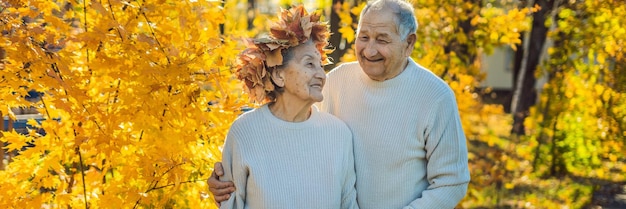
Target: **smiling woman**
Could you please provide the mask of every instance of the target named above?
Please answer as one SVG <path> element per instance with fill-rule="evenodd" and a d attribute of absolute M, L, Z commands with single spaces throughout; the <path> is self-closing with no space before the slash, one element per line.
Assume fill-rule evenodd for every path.
<path fill-rule="evenodd" d="M 244 88 L 253 101 L 265 103 L 260 107 L 242 115 L 232 124 L 224 145 L 223 154 L 224 180 L 233 182 L 237 189 L 230 198 L 221 204 L 221 208 L 357 208 L 355 184 L 356 179 L 354 165 L 352 135 L 346 124 L 328 113 L 319 112 L 313 104 L 323 100 L 322 90 L 326 80 L 326 76 L 322 66 L 327 63 L 328 26 L 320 20 L 320 16 L 316 14 L 309 15 L 301 5 L 279 13 L 279 20 L 272 25 L 269 35 L 250 41 L 250 46 L 240 54 L 236 71 L 238 78 L 244 82 Z"/>
<path fill-rule="evenodd" d="M 300 45 L 286 50 L 286 54 L 292 54 L 284 57 L 293 57 L 292 59 L 286 60 L 286 64 L 272 71 L 271 76 L 272 80 L 277 87 L 276 90 L 278 93 L 274 102 L 269 104 L 270 109 L 274 115 L 286 121 L 299 122 L 306 120 L 310 114 L 310 108 L 313 103 L 323 101 L 322 88 L 325 82 L 326 76 L 322 66 L 320 53 L 315 49 L 315 45 L 310 40 Z"/>

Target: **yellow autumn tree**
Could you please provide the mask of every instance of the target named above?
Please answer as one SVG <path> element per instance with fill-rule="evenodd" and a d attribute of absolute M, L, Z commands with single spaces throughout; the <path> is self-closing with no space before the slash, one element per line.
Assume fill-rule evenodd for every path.
<path fill-rule="evenodd" d="M 533 145 L 535 157 L 534 161 L 536 169 L 543 174 L 554 176 L 570 175 L 616 181 L 625 181 L 626 166 L 623 162 L 626 145 L 626 93 L 626 56 L 626 22 L 622 16 L 626 11 L 625 1 L 590 1 L 564 2 L 555 12 L 555 18 L 547 20 L 546 24 L 555 28 L 547 35 L 555 42 L 548 50 L 549 59 L 536 74 L 548 80 L 542 89 L 538 105 L 531 109 L 531 116 L 524 121 L 531 131 L 527 140 L 529 144 Z"/>
<path fill-rule="evenodd" d="M 221 153 L 219 148 L 231 123 L 249 101 L 231 75 L 231 62 L 241 49 L 239 36 L 249 37 L 267 29 L 267 20 L 274 15 L 272 8 L 304 3 L 307 9 L 322 9 L 328 19 L 330 9 L 335 8 L 340 21 L 338 31 L 344 40 L 332 46 L 350 45 L 364 1 L 348 1 L 330 6 L 333 1 L 241 0 L 141 0 L 137 1 L 121 0 L 7 0 L 0 3 L 0 113 L 15 118 L 12 108 L 36 106 L 44 120 L 30 120 L 30 133 L 2 132 L 0 139 L 6 150 L 17 154 L 0 174 L 0 208 L 216 208 L 207 196 L 205 180 Z M 624 114 L 624 30 L 620 14 L 624 13 L 623 1 L 588 1 L 564 2 L 552 24 L 559 26 L 549 35 L 556 43 L 544 68 L 553 77 L 544 88 L 539 103 L 526 122 L 530 134 L 526 141 L 508 141 L 511 120 L 503 113 L 501 106 L 482 104 L 481 94 L 490 91 L 479 87 L 485 75 L 481 70 L 481 55 L 491 53 L 497 47 L 515 48 L 520 42 L 520 34 L 530 29 L 529 14 L 541 8 L 525 8 L 506 0 L 473 1 L 465 0 L 436 1 L 430 0 L 414 0 L 419 25 L 417 44 L 412 57 L 445 80 L 456 93 L 462 120 L 469 142 L 472 177 L 468 194 L 459 207 L 524 207 L 525 203 L 537 207 L 579 206 L 589 199 L 590 190 L 577 184 L 536 181 L 530 173 L 533 155 L 539 156 L 534 162 L 586 177 L 606 179 L 624 177 L 609 172 L 626 168 L 619 160 L 623 158 Z M 25 99 L 29 91 L 41 92 L 44 96 L 33 104 Z M 515 187 L 537 186 L 528 194 L 515 194 Z M 338 62 L 355 60 L 354 52 L 349 50 Z M 551 188 L 563 184 L 568 184 L 566 189 Z"/>
<path fill-rule="evenodd" d="M 232 78 L 230 68 L 231 62 L 240 50 L 238 38 L 232 35 L 243 35 L 229 18 L 238 2 L 149 0 L 132 1 L 120 0 L 95 1 L 35 0 L 22 1 L 13 0 L 0 2 L 0 48 L 7 53 L 0 66 L 0 112 L 14 118 L 11 108 L 35 106 L 45 120 L 28 122 L 31 127 L 30 133 L 3 132 L 0 141 L 5 144 L 4 148 L 18 153 L 0 174 L 0 208 L 183 208 L 214 207 L 214 203 L 204 197 L 205 183 L 213 164 L 221 155 L 219 148 L 227 130 L 248 100 L 241 92 L 238 82 Z M 43 93 L 39 101 L 32 103 L 23 100 L 29 90 Z"/>

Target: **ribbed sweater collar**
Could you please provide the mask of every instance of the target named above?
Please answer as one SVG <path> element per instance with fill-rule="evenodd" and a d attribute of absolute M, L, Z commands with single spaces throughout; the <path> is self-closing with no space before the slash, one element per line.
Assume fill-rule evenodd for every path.
<path fill-rule="evenodd" d="M 405 69 L 397 76 L 391 79 L 383 81 L 379 81 L 373 80 L 366 75 L 364 71 L 360 69 L 361 73 L 360 79 L 366 86 L 374 88 L 385 88 L 399 85 L 410 78 L 411 71 L 415 71 L 418 67 L 416 63 L 414 62 L 412 58 L 408 58 L 408 63 Z"/>
<path fill-rule="evenodd" d="M 311 127 L 315 122 L 317 117 L 319 117 L 319 111 L 315 105 L 312 105 L 311 109 L 311 113 L 310 117 L 306 120 L 301 122 L 291 122 L 285 121 L 273 115 L 270 110 L 268 104 L 266 104 L 258 108 L 259 112 L 260 111 L 264 118 L 265 118 L 273 125 L 277 127 L 283 127 L 289 129 L 301 129 Z"/>

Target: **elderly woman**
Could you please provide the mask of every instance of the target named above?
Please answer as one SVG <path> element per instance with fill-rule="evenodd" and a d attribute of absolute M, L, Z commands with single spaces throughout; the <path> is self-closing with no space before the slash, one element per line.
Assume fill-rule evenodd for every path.
<path fill-rule="evenodd" d="M 237 190 L 227 201 L 223 201 L 220 208 L 262 208 L 281 209 L 301 208 L 322 209 L 356 208 L 355 174 L 353 154 L 352 135 L 348 127 L 341 121 L 330 114 L 319 112 L 313 104 L 323 100 L 322 91 L 326 77 L 322 65 L 328 62 L 325 49 L 329 33 L 327 25 L 320 21 L 319 15 L 307 13 L 301 6 L 279 12 L 279 20 L 272 25 L 269 36 L 257 39 L 239 55 L 237 77 L 245 83 L 244 88 L 255 102 L 265 103 L 258 108 L 243 114 L 235 121 L 229 131 L 223 150 L 223 163 L 226 181 L 233 181 Z"/>

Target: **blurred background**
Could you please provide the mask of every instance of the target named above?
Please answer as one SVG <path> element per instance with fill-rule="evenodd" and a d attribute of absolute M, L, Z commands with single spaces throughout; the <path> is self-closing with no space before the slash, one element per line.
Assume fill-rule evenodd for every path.
<path fill-rule="evenodd" d="M 319 12 L 330 25 L 333 64 L 326 66 L 326 71 L 343 62 L 356 61 L 353 46 L 358 16 L 366 1 L 352 0 L 297 1 L 279 0 L 75 0 L 9 0 L 0 2 L 0 110 L 3 119 L 0 159 L 0 208 L 216 208 L 207 191 L 206 181 L 215 162 L 220 161 L 222 142 L 231 122 L 244 110 L 254 107 L 231 72 L 235 57 L 243 48 L 243 39 L 268 31 L 268 23 L 281 8 L 302 4 L 311 12 Z M 418 27 L 413 59 L 445 80 L 455 92 L 469 149 L 469 163 L 472 178 L 467 195 L 457 208 L 626 208 L 626 51 L 626 0 L 480 0 L 413 0 Z"/>

